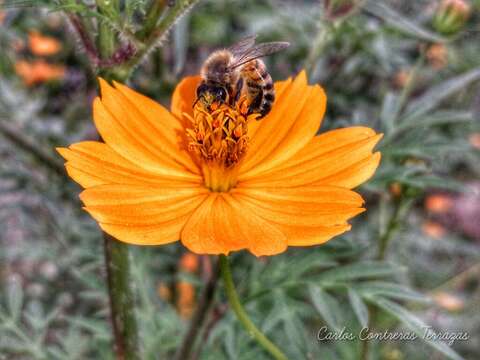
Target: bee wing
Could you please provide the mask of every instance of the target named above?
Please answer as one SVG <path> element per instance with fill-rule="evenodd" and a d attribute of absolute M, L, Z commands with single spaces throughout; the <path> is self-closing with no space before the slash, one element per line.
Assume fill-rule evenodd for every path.
<path fill-rule="evenodd" d="M 228 50 L 234 54 L 234 56 L 237 56 L 242 54 L 246 52 L 246 51 L 254 46 L 257 35 L 252 35 L 242 39 L 228 48 L 227 50 Z"/>
<path fill-rule="evenodd" d="M 272 54 L 282 50 L 286 48 L 290 45 L 288 42 L 270 42 L 268 43 L 264 43 L 253 46 L 247 49 L 241 54 L 236 54 L 234 62 L 230 66 L 230 68 L 234 68 L 242 65 L 252 60 Z"/>

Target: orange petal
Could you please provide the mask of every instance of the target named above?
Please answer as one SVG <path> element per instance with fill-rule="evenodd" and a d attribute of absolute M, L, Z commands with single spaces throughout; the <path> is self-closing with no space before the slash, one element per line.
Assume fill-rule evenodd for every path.
<path fill-rule="evenodd" d="M 121 120 L 112 114 L 102 103 L 98 97 L 94 102 L 94 117 L 95 125 L 105 141 L 111 148 L 123 157 L 147 171 L 160 175 L 167 176 L 174 176 L 181 178 L 195 180 L 199 175 L 193 174 L 185 168 L 175 163 L 166 155 L 159 152 L 154 145 L 145 142 L 134 132 L 132 127 L 127 126 L 121 122 L 126 119 Z"/>
<path fill-rule="evenodd" d="M 363 201 L 361 197 L 352 191 L 340 188 L 330 186 L 322 187 L 313 187 L 285 188 L 264 188 L 260 189 L 250 188 L 234 189 L 232 193 L 236 200 L 250 212 L 254 213 L 263 218 L 267 221 L 275 224 L 301 226 L 309 227 L 338 225 L 345 224 L 348 219 L 364 211 L 362 207 Z"/>
<path fill-rule="evenodd" d="M 102 229 L 119 240 L 127 243 L 143 245 L 158 245 L 178 240 L 182 229 L 191 214 L 207 197 L 207 190 L 201 187 L 193 188 L 150 188 L 145 186 L 131 185 L 101 185 L 81 192 L 81 200 L 85 203 L 85 208 L 98 222 Z"/>
<path fill-rule="evenodd" d="M 117 98 L 121 94 L 125 97 L 122 101 L 122 104 L 129 113 L 132 111 L 137 115 L 132 118 L 138 118 L 138 126 L 143 136 L 163 152 L 169 156 L 175 161 L 181 164 L 194 173 L 199 173 L 199 169 L 194 163 L 186 149 L 183 146 L 184 129 L 182 123 L 165 108 L 162 105 L 124 85 L 114 82 Z M 107 105 L 107 100 L 103 95 L 102 90 L 102 102 Z M 105 82 L 103 82 L 103 88 L 105 88 Z"/>
<path fill-rule="evenodd" d="M 372 177 L 379 165 L 381 158 L 381 152 L 376 152 L 353 165 L 328 177 L 321 179 L 316 183 L 320 185 L 336 185 L 351 189 L 360 185 Z"/>
<path fill-rule="evenodd" d="M 380 153 L 372 154 L 372 150 L 383 135 L 376 134 L 370 129 L 359 127 L 330 131 L 316 137 L 305 147 L 289 160 L 272 169 L 268 174 L 260 175 L 252 179 L 241 182 L 239 186 L 253 187 L 276 186 L 284 187 L 299 186 L 310 184 L 328 184 L 350 188 L 357 186 L 372 176 L 380 160 Z"/>
<path fill-rule="evenodd" d="M 189 76 L 182 79 L 180 83 L 176 87 L 172 96 L 171 108 L 171 112 L 179 119 L 183 119 L 183 113 L 186 113 L 193 117 L 193 105 L 196 99 L 196 90 L 201 80 L 201 76 Z"/>
<path fill-rule="evenodd" d="M 326 96 L 322 88 L 318 85 L 312 86 L 308 86 L 297 79 L 302 79 L 300 76 L 295 80 L 300 83 L 299 88 L 295 89 L 294 84 L 286 91 L 284 97 L 278 101 L 285 101 L 287 106 L 283 114 L 277 113 L 272 110 L 272 116 L 278 116 L 275 118 L 266 119 L 263 121 L 272 121 L 272 126 L 270 138 L 266 137 L 263 141 L 266 141 L 255 154 L 255 148 L 248 149 L 254 153 L 250 159 L 257 159 L 264 158 L 261 162 L 247 170 L 255 160 L 245 160 L 239 180 L 240 181 L 248 179 L 269 171 L 292 157 L 309 143 L 317 131 L 325 112 L 326 106 Z M 306 101 L 304 102 L 296 100 L 295 95 L 298 91 Z M 255 132 L 260 136 L 261 128 Z M 273 126 L 275 120 L 279 123 Z M 276 106 L 280 107 L 280 103 Z"/>
<path fill-rule="evenodd" d="M 150 184 L 160 186 L 171 186 L 173 180 L 173 186 L 178 186 L 178 182 L 181 178 L 162 176 L 147 171 L 143 169 L 121 156 L 106 144 L 92 141 L 88 141 L 74 144 L 67 148 L 57 148 L 58 152 L 67 160 L 66 167 L 67 171 L 71 178 L 85 188 L 105 184 Z M 192 181 L 193 184 L 202 182 L 199 176 L 197 181 Z"/>
<path fill-rule="evenodd" d="M 146 156 L 173 169 L 188 170 L 195 173 L 200 172 L 186 151 L 181 149 L 182 138 L 179 134 L 183 133 L 182 127 L 176 118 L 160 105 L 149 99 L 117 83 L 118 90 L 109 86 L 104 80 L 99 79 L 102 94 L 101 105 L 97 99 L 94 103 L 94 119 L 98 129 L 104 140 L 120 153 L 120 147 L 125 148 L 126 140 L 131 147 Z M 110 122 L 106 123 L 102 120 L 109 117 Z"/>
<path fill-rule="evenodd" d="M 99 223 L 100 228 L 105 232 L 109 234 L 118 240 L 129 244 L 138 245 L 162 245 L 177 241 L 178 241 L 181 230 L 190 216 L 190 214 L 186 215 L 187 216 L 178 217 L 174 220 L 162 223 L 158 225 L 147 226 L 137 227 L 139 226 L 122 225 L 118 225 Z"/>
<path fill-rule="evenodd" d="M 343 224 L 341 225 L 327 226 L 305 227 L 290 225 L 282 225 L 280 228 L 283 233 L 288 237 L 288 246 L 309 246 L 322 244 L 334 237 L 350 230 L 351 225 L 347 224 Z"/>
<path fill-rule="evenodd" d="M 321 116 L 321 112 L 318 113 L 318 118 L 316 122 L 316 126 L 311 127 L 311 122 L 308 121 L 310 132 L 299 133 L 295 125 L 296 120 L 305 120 L 300 118 L 305 104 L 310 100 L 310 96 L 314 88 L 307 85 L 307 80 L 305 72 L 303 71 L 291 82 L 286 82 L 284 91 L 278 91 L 277 99 L 270 113 L 262 120 L 249 145 L 249 150 L 242 164 L 241 173 L 247 172 L 262 161 L 266 161 L 270 157 L 285 157 L 281 152 L 290 150 L 279 145 L 291 145 L 298 141 L 305 144 L 313 137 L 320 124 Z"/>
<path fill-rule="evenodd" d="M 182 232 L 181 239 L 183 244 L 193 252 L 201 254 L 227 254 L 231 251 L 243 249 L 247 249 L 257 256 L 278 254 L 286 250 L 287 245 L 285 236 L 274 226 L 252 213 L 247 211 L 228 193 L 216 193 L 210 195 L 208 199 L 200 206 L 196 210 L 189 220 Z"/>
<path fill-rule="evenodd" d="M 307 186 L 295 188 L 264 188 L 260 189 L 246 188 L 238 188 L 232 191 L 232 195 L 247 213 L 253 213 L 265 220 L 283 233 L 289 246 L 309 246 L 323 243 L 335 236 L 349 230 L 350 226 L 346 221 L 350 218 L 364 211 L 362 207 L 363 201 L 360 195 L 350 190 L 332 186 Z"/>

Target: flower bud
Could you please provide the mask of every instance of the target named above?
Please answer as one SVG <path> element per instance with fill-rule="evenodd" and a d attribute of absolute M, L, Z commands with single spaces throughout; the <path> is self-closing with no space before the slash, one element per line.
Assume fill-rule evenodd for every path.
<path fill-rule="evenodd" d="M 462 28 L 470 16 L 471 8 L 470 4 L 464 0 L 442 0 L 436 11 L 433 21 L 433 27 L 440 33 L 447 35 L 455 34 L 457 32 Z"/>
<path fill-rule="evenodd" d="M 433 44 L 427 49 L 426 56 L 428 62 L 432 68 L 436 70 L 440 70 L 445 67 L 448 63 L 448 51 L 447 47 L 443 44 Z"/>

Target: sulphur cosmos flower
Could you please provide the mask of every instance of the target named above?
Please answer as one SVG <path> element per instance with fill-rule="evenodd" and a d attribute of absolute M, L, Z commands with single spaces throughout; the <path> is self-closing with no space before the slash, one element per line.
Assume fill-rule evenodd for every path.
<path fill-rule="evenodd" d="M 93 101 L 94 122 L 104 142 L 85 141 L 58 150 L 65 159 L 68 175 L 86 189 L 80 195 L 86 210 L 96 219 L 103 230 L 123 242 L 140 245 L 161 245 L 179 240 L 195 254 L 227 254 L 232 251 L 246 249 L 258 256 L 279 254 L 290 246 L 308 246 L 320 244 L 350 229 L 349 219 L 364 211 L 362 197 L 351 189 L 363 183 L 373 175 L 380 161 L 380 152 L 371 153 L 381 136 L 368 127 L 354 127 L 339 129 L 316 135 L 326 108 L 326 96 L 321 86 L 308 84 L 305 72 L 301 72 L 298 77 L 275 83 L 277 98 L 270 113 L 259 122 L 254 114 L 248 115 L 244 100 L 234 107 L 223 104 L 207 110 L 199 103 L 193 107 L 200 77 L 187 77 L 175 88 L 170 111 L 154 101 L 119 83 L 112 86 L 100 79 L 101 95 Z"/>

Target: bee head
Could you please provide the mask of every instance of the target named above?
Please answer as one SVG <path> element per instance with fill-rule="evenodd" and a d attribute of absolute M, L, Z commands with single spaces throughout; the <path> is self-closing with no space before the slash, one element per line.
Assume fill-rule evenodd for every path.
<path fill-rule="evenodd" d="M 225 88 L 221 86 L 209 85 L 204 83 L 199 85 L 196 91 L 197 97 L 197 101 L 201 101 L 201 103 L 208 108 L 214 103 L 225 103 L 227 100 L 227 92 Z"/>

